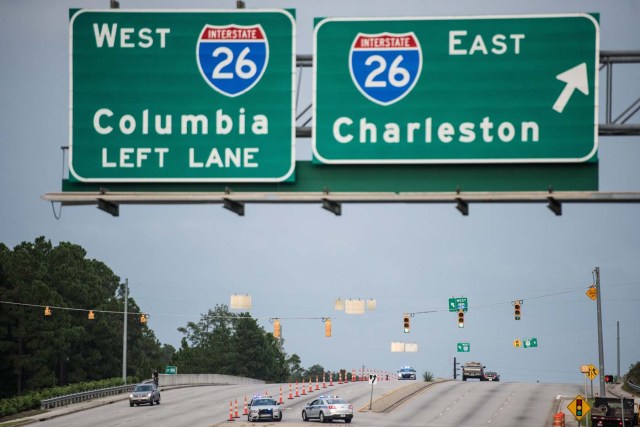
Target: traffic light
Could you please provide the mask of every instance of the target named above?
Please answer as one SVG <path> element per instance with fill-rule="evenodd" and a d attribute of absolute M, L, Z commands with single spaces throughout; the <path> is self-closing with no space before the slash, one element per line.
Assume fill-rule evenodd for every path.
<path fill-rule="evenodd" d="M 409 314 L 405 313 L 403 316 L 403 323 L 404 333 L 409 333 L 410 331 L 410 318 Z"/>
<path fill-rule="evenodd" d="M 582 417 L 583 413 L 583 403 L 582 399 L 576 399 L 576 417 Z"/>
<path fill-rule="evenodd" d="M 330 319 L 326 319 L 325 322 L 325 336 L 327 337 L 331 337 L 332 332 L 331 329 L 331 321 Z"/>
<path fill-rule="evenodd" d="M 514 316 L 515 320 L 520 320 L 521 318 L 521 302 L 519 299 L 518 301 L 514 301 Z"/>
<path fill-rule="evenodd" d="M 613 383 L 614 381 L 614 376 L 612 375 L 605 375 L 605 382 L 608 383 Z"/>
<path fill-rule="evenodd" d="M 458 327 L 460 328 L 464 328 L 464 310 L 459 310 L 458 313 Z"/>
<path fill-rule="evenodd" d="M 95 319 L 95 315 L 93 310 L 90 310 L 88 314 L 88 318 L 89 320 L 93 320 Z"/>
<path fill-rule="evenodd" d="M 147 322 L 148 315 L 141 313 L 140 316 L 139 321 L 140 319 L 140 323 L 144 324 L 148 323 Z"/>
<path fill-rule="evenodd" d="M 44 315 L 47 316 L 51 316 L 52 314 L 52 312 L 49 306 L 46 306 L 44 310 Z"/>
<path fill-rule="evenodd" d="M 276 338 L 280 338 L 281 336 L 281 325 L 279 320 L 275 318 L 274 323 L 274 337 Z"/>

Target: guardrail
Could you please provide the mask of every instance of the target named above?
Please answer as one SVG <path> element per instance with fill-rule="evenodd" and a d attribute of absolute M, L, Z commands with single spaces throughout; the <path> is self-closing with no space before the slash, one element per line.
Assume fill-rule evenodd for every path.
<path fill-rule="evenodd" d="M 92 399 L 124 393 L 130 392 L 135 385 L 133 384 L 121 386 L 89 391 L 48 399 L 41 400 L 41 409 L 49 409 L 68 405 L 73 403 L 77 403 Z"/>
<path fill-rule="evenodd" d="M 640 386 L 633 383 L 631 381 L 627 380 L 626 382 L 629 387 L 636 392 L 640 393 Z"/>
<path fill-rule="evenodd" d="M 265 381 L 250 378 L 216 374 L 178 374 L 172 375 L 160 374 L 159 379 L 159 383 L 160 387 L 181 386 L 198 385 L 257 384 L 264 384 Z M 89 391 L 48 399 L 41 400 L 41 409 L 49 409 L 64 406 L 75 403 L 79 403 L 88 400 L 130 392 L 134 388 L 135 384 L 129 384 L 121 386 Z"/>

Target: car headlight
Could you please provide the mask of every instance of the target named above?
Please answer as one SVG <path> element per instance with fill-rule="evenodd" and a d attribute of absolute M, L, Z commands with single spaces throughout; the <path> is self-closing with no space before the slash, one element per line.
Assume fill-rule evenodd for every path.
<path fill-rule="evenodd" d="M 131 399 L 135 398 L 134 397 L 132 393 L 129 395 L 130 400 Z"/>
<path fill-rule="evenodd" d="M 151 397 L 151 393 L 148 393 L 147 396 L 149 399 Z"/>
<path fill-rule="evenodd" d="M 258 410 L 256 409 L 251 409 L 251 413 L 254 414 L 258 413 Z"/>

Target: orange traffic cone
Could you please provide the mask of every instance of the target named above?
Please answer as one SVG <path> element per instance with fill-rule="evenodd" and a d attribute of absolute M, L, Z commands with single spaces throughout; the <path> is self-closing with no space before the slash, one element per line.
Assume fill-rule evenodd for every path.
<path fill-rule="evenodd" d="M 307 392 L 306 394 L 306 388 L 304 382 L 303 382 L 301 386 L 302 390 L 302 391 L 301 395 L 306 396 Z"/>
<path fill-rule="evenodd" d="M 323 384 L 322 388 L 324 389 L 327 388 L 326 383 L 326 373 L 323 373 Z"/>
<path fill-rule="evenodd" d="M 283 404 L 282 389 L 281 385 L 280 388 L 280 392 L 279 403 L 282 404 Z"/>
<path fill-rule="evenodd" d="M 295 396 L 296 398 L 300 396 L 299 393 L 299 389 L 298 380 L 296 380 L 296 392 Z"/>
<path fill-rule="evenodd" d="M 312 393 L 313 391 L 313 389 L 312 380 L 310 376 L 309 387 L 309 393 Z"/>
<path fill-rule="evenodd" d="M 341 371 L 340 371 L 338 379 L 339 379 L 338 384 L 343 384 L 342 380 L 342 376 Z"/>
<path fill-rule="evenodd" d="M 236 398 L 235 403 L 235 413 L 234 418 L 238 418 L 240 417 L 238 411 L 238 403 Z"/>
<path fill-rule="evenodd" d="M 290 387 L 288 399 L 293 399 L 292 389 L 292 385 L 290 382 Z"/>
<path fill-rule="evenodd" d="M 244 404 L 243 415 L 248 415 L 247 398 L 245 394 L 244 399 Z"/>
<path fill-rule="evenodd" d="M 233 403 L 234 402 L 230 401 L 229 418 L 228 422 L 229 421 L 234 421 L 233 414 Z"/>
<path fill-rule="evenodd" d="M 318 375 L 316 375 L 316 382 L 315 389 L 316 391 L 320 390 L 319 385 Z"/>

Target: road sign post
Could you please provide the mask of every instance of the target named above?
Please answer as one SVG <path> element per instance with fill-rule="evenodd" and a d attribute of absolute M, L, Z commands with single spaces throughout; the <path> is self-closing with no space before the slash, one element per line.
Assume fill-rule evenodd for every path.
<path fill-rule="evenodd" d="M 72 179 L 85 182 L 197 183 L 202 182 L 278 182 L 293 179 L 295 130 L 295 22 L 293 16 L 285 10 L 243 11 L 135 10 L 73 10 L 70 22 L 70 116 L 69 166 Z"/>
<path fill-rule="evenodd" d="M 372 405 L 373 387 L 375 383 L 376 385 L 377 381 L 377 374 L 370 374 L 369 377 L 369 383 L 371 386 L 370 400 L 369 409 L 370 410 L 372 409 Z"/>
<path fill-rule="evenodd" d="M 595 160 L 597 149 L 597 112 L 596 93 L 598 77 L 599 25 L 593 16 L 585 14 L 559 15 L 414 18 L 328 18 L 318 22 L 315 29 L 314 53 L 313 152 L 317 160 L 329 164 L 521 163 L 571 163 Z"/>

